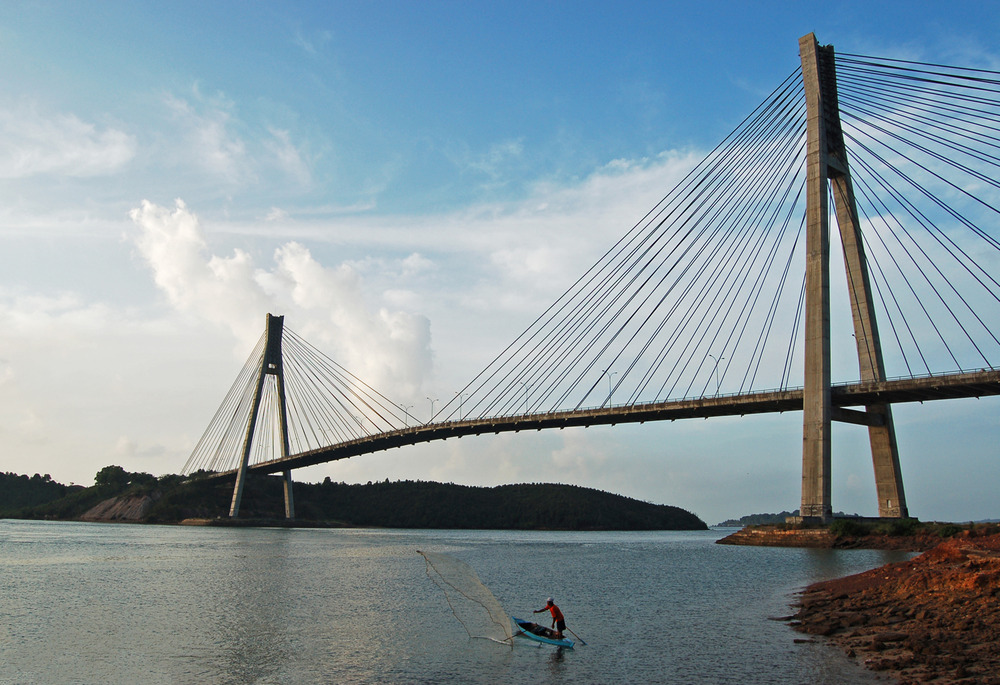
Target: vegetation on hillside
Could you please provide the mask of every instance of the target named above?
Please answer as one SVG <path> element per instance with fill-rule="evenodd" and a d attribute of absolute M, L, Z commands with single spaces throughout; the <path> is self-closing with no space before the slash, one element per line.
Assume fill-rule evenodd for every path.
<path fill-rule="evenodd" d="M 917 538 L 926 539 L 949 538 L 957 536 L 974 537 L 1000 533 L 1000 521 L 986 521 L 962 523 L 929 521 L 925 522 L 914 518 L 901 518 L 867 519 L 858 515 L 846 516 L 835 514 L 834 520 L 828 524 L 814 523 L 788 523 L 783 521 L 775 523 L 769 522 L 746 524 L 743 529 L 754 529 L 760 531 L 792 532 L 807 529 L 825 528 L 829 533 L 842 541 L 847 540 L 863 541 L 875 538 Z M 932 540 L 926 544 L 937 544 Z M 740 535 L 742 531 L 731 538 Z"/>
<path fill-rule="evenodd" d="M 158 490 L 174 488 L 185 480 L 182 476 L 170 475 L 159 478 L 147 473 L 131 473 L 118 466 L 107 466 L 96 473 L 94 486 L 88 487 L 77 485 L 66 486 L 51 480 L 50 475 L 28 477 L 6 472 L 0 479 L 0 517 L 13 518 L 76 519 L 104 500 L 123 495 L 146 495 Z"/>
<path fill-rule="evenodd" d="M 764 525 L 784 523 L 787 517 L 798 515 L 798 508 L 792 512 L 783 511 L 777 514 L 766 513 L 752 514 L 743 516 L 738 519 L 729 519 L 717 524 L 718 527 L 741 527 L 751 525 Z"/>
<path fill-rule="evenodd" d="M 381 482 L 356 485 L 332 482 L 328 477 L 322 484 L 294 483 L 296 520 L 348 526 L 420 528 L 598 530 L 700 530 L 708 528 L 697 516 L 678 507 L 652 504 L 588 488 L 550 484 L 508 485 L 487 488 L 417 481 Z M 204 472 L 188 477 L 170 475 L 157 478 L 148 474 L 127 472 L 116 465 L 99 470 L 92 488 L 78 488 L 62 497 L 20 506 L 0 505 L 0 516 L 11 518 L 77 519 L 102 501 L 117 497 L 149 497 L 154 500 L 146 516 L 146 522 L 173 523 L 192 518 L 211 519 L 227 517 L 232 497 L 232 481 L 208 479 Z M 240 511 L 241 519 L 280 519 L 284 513 L 282 479 L 272 476 L 252 476 L 247 479 Z"/>
<path fill-rule="evenodd" d="M 763 513 L 747 515 L 743 516 L 738 519 L 729 519 L 717 524 L 717 527 L 737 527 L 763 525 L 767 525 L 784 524 L 789 517 L 798 516 L 800 510 L 796 509 L 793 511 L 783 511 L 777 514 L 769 513 Z M 859 514 L 846 514 L 843 512 L 837 512 L 833 515 L 838 518 L 859 518 Z"/>
<path fill-rule="evenodd" d="M 879 536 L 899 537 L 908 536 L 931 536 L 943 538 L 950 538 L 962 533 L 973 537 L 1000 533 L 1000 525 L 993 523 L 978 523 L 959 524 L 947 522 L 924 522 L 911 518 L 905 518 L 881 521 L 858 521 L 847 518 L 834 520 L 829 526 L 830 532 L 838 536 L 852 537 Z"/>
<path fill-rule="evenodd" d="M 43 476 L 36 473 L 30 478 L 26 475 L 20 475 L 10 472 L 0 473 L 0 515 L 25 508 L 48 503 L 65 497 L 71 493 L 83 489 L 82 486 L 67 486 L 52 480 L 48 473 Z"/>

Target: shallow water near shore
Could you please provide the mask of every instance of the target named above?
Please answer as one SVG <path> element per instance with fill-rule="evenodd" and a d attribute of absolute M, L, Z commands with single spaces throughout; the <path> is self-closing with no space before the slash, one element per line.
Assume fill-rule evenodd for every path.
<path fill-rule="evenodd" d="M 0 522 L 0 683 L 559 683 L 874 683 L 877 678 L 846 659 L 839 650 L 821 643 L 795 644 L 800 635 L 773 617 L 787 616 L 794 593 L 811 582 L 837 577 L 907 558 L 906 553 L 871 550 L 814 550 L 724 546 L 713 542 L 730 531 L 621 533 L 223 528 L 5 521 Z M 487 640 L 471 640 L 430 578 L 416 549 L 449 553 L 471 565 L 509 613 L 526 616 L 552 594 L 566 615 L 568 627 L 588 643 L 568 651 L 516 639 L 513 649 Z"/>

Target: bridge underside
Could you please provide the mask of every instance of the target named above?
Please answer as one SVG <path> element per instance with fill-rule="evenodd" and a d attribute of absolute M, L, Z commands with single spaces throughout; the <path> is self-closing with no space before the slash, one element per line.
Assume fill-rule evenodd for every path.
<path fill-rule="evenodd" d="M 261 474 L 277 473 L 404 446 L 469 435 L 600 425 L 606 425 L 796 411 L 803 410 L 803 389 L 761 392 L 744 395 L 700 398 L 627 406 L 457 421 L 409 427 L 248 466 L 249 471 Z M 1000 369 L 959 374 L 835 385 L 830 389 L 835 420 L 866 425 L 869 420 L 864 412 L 848 408 L 885 403 L 903 403 L 1000 395 Z M 217 473 L 214 478 L 232 477 L 236 471 Z"/>

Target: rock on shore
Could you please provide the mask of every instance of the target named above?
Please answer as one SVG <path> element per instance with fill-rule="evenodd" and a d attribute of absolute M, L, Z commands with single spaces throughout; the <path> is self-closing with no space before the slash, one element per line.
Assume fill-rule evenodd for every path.
<path fill-rule="evenodd" d="M 891 564 L 860 574 L 813 585 L 802 592 L 792 626 L 801 632 L 827 637 L 868 668 L 894 676 L 902 683 L 935 683 L 1000 684 L 1000 533 L 978 538 L 969 533 L 948 540 L 909 561 Z"/>
<path fill-rule="evenodd" d="M 87 521 L 110 522 L 140 522 L 144 521 L 149 510 L 158 498 L 158 496 L 144 495 L 114 497 L 103 501 L 80 516 L 80 520 Z"/>

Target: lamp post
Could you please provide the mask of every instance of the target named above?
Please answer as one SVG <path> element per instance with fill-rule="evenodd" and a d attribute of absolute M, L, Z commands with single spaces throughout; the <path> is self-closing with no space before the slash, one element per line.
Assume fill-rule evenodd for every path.
<path fill-rule="evenodd" d="M 431 398 L 428 396 L 426 397 L 430 402 L 430 417 L 427 423 L 429 424 L 432 419 L 433 421 L 434 413 L 434 403 L 440 400 L 437 398 Z"/>
<path fill-rule="evenodd" d="M 408 405 L 400 404 L 399 406 L 403 409 L 404 413 L 404 426 L 408 428 L 408 423 L 409 411 L 407 411 L 415 405 Z"/>
<path fill-rule="evenodd" d="M 714 370 L 717 382 L 717 394 L 718 394 L 721 386 L 718 374 L 718 367 L 720 362 L 726 358 L 720 356 L 717 360 L 713 355 L 709 354 L 709 356 L 715 361 L 715 365 Z"/>
<path fill-rule="evenodd" d="M 613 376 L 619 372 L 613 372 L 608 369 L 606 370 L 602 370 L 602 375 L 607 374 L 609 381 L 609 394 L 607 400 L 607 402 L 610 406 L 613 393 Z"/>
<path fill-rule="evenodd" d="M 459 420 L 464 420 L 463 409 L 463 403 L 465 397 L 469 396 L 469 393 L 465 393 L 455 392 L 455 395 L 458 396 L 460 403 Z"/>
<path fill-rule="evenodd" d="M 528 411 L 528 394 L 530 386 L 527 382 L 519 382 L 524 390 L 524 414 L 527 415 Z"/>

